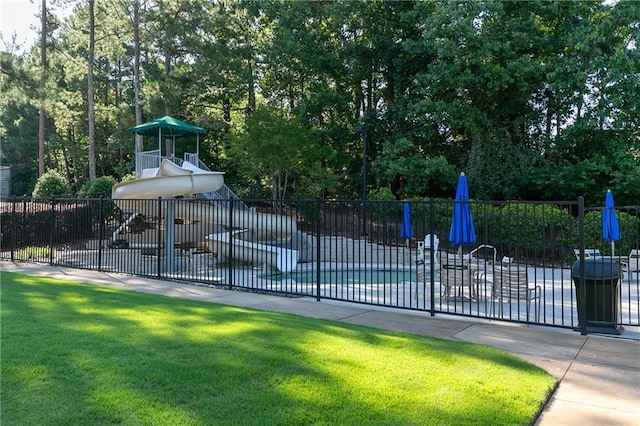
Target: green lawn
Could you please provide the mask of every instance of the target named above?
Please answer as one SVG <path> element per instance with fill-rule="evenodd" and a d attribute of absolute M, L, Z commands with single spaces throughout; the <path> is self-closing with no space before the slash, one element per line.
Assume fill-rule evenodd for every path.
<path fill-rule="evenodd" d="M 555 385 L 555 379 L 541 369 L 504 352 L 485 346 L 437 339 L 284 314 L 265 312 L 18 274 L 1 272 L 1 421 L 3 425 L 73 425 L 130 424 L 176 425 L 303 424 L 352 425 L 375 424 L 402 425 L 433 424 L 530 425 Z"/>

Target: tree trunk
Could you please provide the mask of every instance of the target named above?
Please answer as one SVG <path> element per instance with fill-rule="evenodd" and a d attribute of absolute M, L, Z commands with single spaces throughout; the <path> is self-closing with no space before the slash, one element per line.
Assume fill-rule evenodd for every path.
<path fill-rule="evenodd" d="M 45 172 L 45 163 L 44 159 L 45 153 L 45 110 L 44 106 L 45 96 L 45 86 L 47 73 L 46 70 L 46 19 L 46 0 L 42 0 L 41 21 L 41 44 L 40 48 L 41 52 L 41 70 L 40 93 L 39 122 L 39 133 L 38 140 L 39 144 L 38 165 L 39 176 L 42 176 Z"/>
<path fill-rule="evenodd" d="M 136 125 L 142 124 L 142 108 L 140 100 L 140 50 L 141 52 L 140 43 L 140 29 L 139 31 L 140 18 L 139 14 L 140 10 L 140 4 L 139 0 L 135 0 L 133 3 L 133 22 L 132 22 L 134 41 L 134 81 L 135 103 L 135 113 Z M 136 134 L 135 139 L 136 152 L 143 152 L 144 150 L 142 135 Z"/>
<path fill-rule="evenodd" d="M 249 72 L 248 74 L 249 78 L 248 93 L 248 110 L 252 112 L 256 110 L 256 103 L 255 84 L 254 77 L 253 73 L 252 58 L 249 58 L 248 63 Z"/>
<path fill-rule="evenodd" d="M 165 91 L 164 95 L 165 107 L 165 115 L 171 116 L 172 112 L 172 108 L 170 104 L 170 100 L 171 98 L 169 93 L 172 87 L 170 83 L 171 71 L 171 67 L 172 53 L 167 42 L 165 50 L 164 74 L 165 82 Z M 165 138 L 165 157 L 173 156 L 173 142 L 171 138 Z"/>
<path fill-rule="evenodd" d="M 95 101 L 94 96 L 93 73 L 95 43 L 94 0 L 89 0 L 89 40 L 88 63 L 88 73 L 87 77 L 88 85 L 88 128 L 89 144 L 88 151 L 89 173 L 89 179 L 91 180 L 96 178 L 96 154 L 95 131 Z"/>

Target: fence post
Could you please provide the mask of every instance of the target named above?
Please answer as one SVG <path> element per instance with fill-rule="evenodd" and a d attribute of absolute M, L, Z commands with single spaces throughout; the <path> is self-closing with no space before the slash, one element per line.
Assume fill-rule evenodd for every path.
<path fill-rule="evenodd" d="M 157 278 L 161 279 L 162 253 L 162 217 L 163 219 L 162 212 L 162 197 L 158 197 L 158 209 L 157 213 L 158 217 L 157 226 L 157 246 L 156 250 L 157 256 Z M 165 243 L 165 250 L 166 248 L 166 241 Z M 167 225 L 165 223 L 165 228 Z"/>
<path fill-rule="evenodd" d="M 53 260 L 55 233 L 56 226 L 55 203 L 55 198 L 53 195 L 51 198 L 51 213 L 52 217 L 51 222 L 51 227 L 49 243 L 49 265 L 53 265 Z"/>
<path fill-rule="evenodd" d="M 585 197 L 581 196 L 578 199 L 578 230 L 579 234 L 580 266 L 579 264 L 580 285 L 578 290 L 580 294 L 575 294 L 581 302 L 578 304 L 579 316 L 583 320 L 579 322 L 581 335 L 587 335 L 587 324 L 586 315 L 587 311 L 586 306 L 585 264 L 585 240 L 584 217 L 585 213 L 584 198 Z"/>
<path fill-rule="evenodd" d="M 101 195 L 99 199 L 99 213 L 98 217 L 99 223 L 98 242 L 98 270 L 102 272 L 102 257 L 103 253 L 102 248 L 102 244 L 104 233 L 104 227 L 103 220 L 104 222 L 103 213 L 103 196 Z"/>
<path fill-rule="evenodd" d="M 433 250 L 434 244 L 435 227 L 434 210 L 433 200 L 431 198 L 429 201 L 429 232 L 431 240 L 430 243 L 431 250 L 430 251 L 430 305 L 430 315 L 435 317 L 435 262 L 435 258 L 437 254 L 435 250 Z"/>
<path fill-rule="evenodd" d="M 320 267 L 320 258 L 321 252 L 320 248 L 321 226 L 320 216 L 322 199 L 317 197 L 316 202 L 316 299 L 319 303 L 321 300 L 321 287 L 320 280 L 321 276 Z"/>
<path fill-rule="evenodd" d="M 164 210 L 165 218 L 165 230 L 164 234 L 165 244 L 165 264 L 166 262 L 165 271 L 166 274 L 176 274 L 175 244 L 175 224 L 176 220 L 175 215 L 175 199 L 167 199 Z"/>
<path fill-rule="evenodd" d="M 12 204 L 11 231 L 13 235 L 11 239 L 11 246 L 10 257 L 12 263 L 15 259 L 15 248 L 17 236 L 17 230 L 18 228 L 16 222 L 16 197 L 14 194 Z"/>
<path fill-rule="evenodd" d="M 22 221 L 21 232 L 23 240 L 28 240 L 26 246 L 32 245 L 33 243 L 31 236 L 29 234 L 29 220 L 27 212 L 27 199 L 23 197 L 22 204 L 22 213 L 21 217 Z M 33 204 L 33 198 L 30 198 L 30 204 Z M 23 247 L 25 242 L 22 242 Z M 24 258 L 19 260 L 25 260 Z"/>
<path fill-rule="evenodd" d="M 233 219 L 234 213 L 233 209 L 234 205 L 234 200 L 230 198 L 229 201 L 229 226 L 228 249 L 227 263 L 228 275 L 228 288 L 230 291 L 233 287 L 233 276 L 234 278 L 233 269 L 233 257 L 234 253 L 233 234 L 233 226 L 234 228 Z M 220 248 L 224 243 L 225 242 L 220 242 Z"/>

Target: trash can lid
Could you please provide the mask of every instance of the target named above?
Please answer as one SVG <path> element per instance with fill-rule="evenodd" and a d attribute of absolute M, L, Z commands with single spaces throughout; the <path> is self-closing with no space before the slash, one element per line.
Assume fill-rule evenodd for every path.
<path fill-rule="evenodd" d="M 616 279 L 620 277 L 620 266 L 618 261 L 616 260 L 604 258 L 597 258 L 595 259 L 585 259 L 585 279 L 595 280 L 610 279 Z M 580 259 L 574 262 L 572 269 L 572 278 L 580 278 Z"/>

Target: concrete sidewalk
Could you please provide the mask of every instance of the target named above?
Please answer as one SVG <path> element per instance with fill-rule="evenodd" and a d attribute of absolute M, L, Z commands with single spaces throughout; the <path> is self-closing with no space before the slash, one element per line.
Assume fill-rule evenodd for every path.
<path fill-rule="evenodd" d="M 190 285 L 185 283 L 155 280 L 132 276 L 33 264 L 0 261 L 0 270 L 72 280 L 137 291 L 256 309 L 294 314 L 417 334 L 489 345 L 507 351 L 541 367 L 560 380 L 559 386 L 537 421 L 535 425 L 640 425 L 640 341 L 625 338 L 594 335 L 583 336 L 571 330 L 479 320 L 442 315 L 431 317 L 428 313 L 380 308 L 356 304 L 327 301 L 318 302 L 312 298 L 290 298 Z"/>

